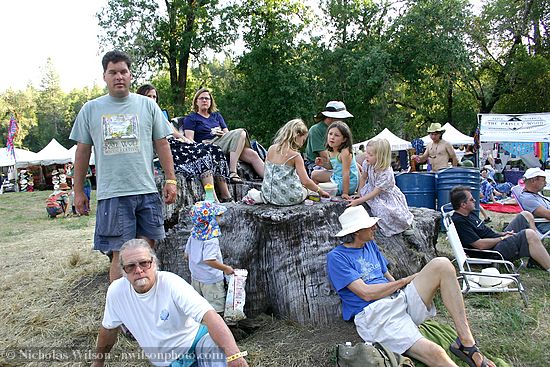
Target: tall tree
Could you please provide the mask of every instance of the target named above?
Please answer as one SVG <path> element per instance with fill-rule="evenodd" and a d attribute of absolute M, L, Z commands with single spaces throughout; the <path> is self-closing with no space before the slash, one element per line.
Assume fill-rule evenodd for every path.
<path fill-rule="evenodd" d="M 471 17 L 470 6 L 468 0 L 423 0 L 421 1 L 406 1 L 399 17 L 394 22 L 389 33 L 388 41 L 391 45 L 392 64 L 400 81 L 397 88 L 393 90 L 393 98 L 390 102 L 410 111 L 411 132 L 418 134 L 424 131 L 427 124 L 433 122 L 454 122 L 454 94 L 461 85 L 459 81 L 470 67 L 470 57 L 465 40 Z"/>
<path fill-rule="evenodd" d="M 468 81 L 471 92 L 479 102 L 480 106 L 479 111 L 483 113 L 491 112 L 498 101 L 505 95 L 513 94 L 523 79 L 517 77 L 521 72 L 522 60 L 529 48 L 542 52 L 542 35 L 539 26 L 548 24 L 550 10 L 541 8 L 540 4 L 548 4 L 547 0 L 520 0 L 516 1 L 498 0 L 491 0 L 484 6 L 483 11 L 472 28 L 470 33 L 472 41 L 472 47 L 477 53 L 478 66 L 476 74 Z M 548 42 L 548 34 L 546 29 L 546 42 Z"/>
<path fill-rule="evenodd" d="M 0 144 L 5 145 L 10 116 L 13 114 L 17 119 L 19 131 L 15 138 L 14 145 L 17 147 L 23 147 L 23 142 L 33 127 L 37 125 L 36 114 L 36 90 L 30 85 L 24 90 L 20 91 L 16 91 L 9 89 L 0 95 L 0 122 L 1 126 L 0 130 L 1 134 L 1 138 Z"/>
<path fill-rule="evenodd" d="M 310 20 L 309 10 L 300 1 L 294 0 L 245 0 L 237 10 L 243 27 L 247 31 L 243 36 L 246 47 L 249 51 L 239 58 L 235 71 L 235 79 L 219 100 L 222 112 L 232 126 L 247 127 L 254 136 L 263 143 L 268 144 L 280 126 L 290 119 L 301 116 L 313 115 L 314 103 L 314 89 L 309 82 L 315 78 L 310 67 L 311 46 L 300 40 L 301 33 Z"/>
<path fill-rule="evenodd" d="M 42 78 L 40 87 L 37 94 L 36 107 L 37 125 L 31 129 L 24 143 L 32 150 L 38 151 L 47 145 L 53 137 L 63 145 L 68 146 L 68 129 L 70 122 L 65 119 L 66 100 L 64 92 L 61 90 L 59 76 L 53 65 L 52 61 L 49 57 L 43 69 L 44 74 Z"/>
<path fill-rule="evenodd" d="M 219 6 L 218 0 L 166 0 L 162 2 L 155 0 L 108 0 L 107 5 L 97 14 L 99 25 L 104 29 L 99 41 L 105 47 L 114 47 L 128 52 L 136 63 L 133 72 L 138 76 L 150 76 L 150 71 L 157 71 L 166 66 L 169 72 L 171 91 L 171 99 L 177 113 L 183 113 L 189 62 L 192 56 L 198 59 L 202 57 L 206 48 L 216 51 L 233 40 L 234 36 L 230 30 L 234 24 L 229 16 L 231 12 Z"/>

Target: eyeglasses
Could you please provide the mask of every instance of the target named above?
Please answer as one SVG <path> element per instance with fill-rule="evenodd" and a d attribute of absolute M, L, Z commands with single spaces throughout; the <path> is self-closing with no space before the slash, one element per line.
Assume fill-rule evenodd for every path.
<path fill-rule="evenodd" d="M 152 257 L 150 260 L 141 261 L 137 263 L 133 263 L 125 265 L 122 266 L 122 267 L 126 274 L 134 272 L 136 268 L 136 266 L 139 266 L 142 270 L 146 270 L 150 269 L 153 262 L 153 261 Z"/>
<path fill-rule="evenodd" d="M 209 97 L 200 97 L 196 99 L 201 100 L 208 101 L 212 99 Z"/>

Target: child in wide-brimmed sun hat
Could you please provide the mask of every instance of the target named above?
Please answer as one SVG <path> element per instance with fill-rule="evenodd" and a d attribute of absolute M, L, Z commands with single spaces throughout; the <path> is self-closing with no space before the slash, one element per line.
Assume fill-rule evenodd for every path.
<path fill-rule="evenodd" d="M 193 288 L 208 301 L 218 313 L 223 313 L 224 309 L 225 299 L 224 274 L 232 274 L 234 271 L 231 266 L 223 264 L 223 261 L 218 239 L 221 234 L 219 226 L 215 217 L 222 215 L 227 209 L 221 205 L 207 201 L 201 201 L 194 204 L 190 212 L 193 224 L 190 236 L 185 247 L 185 254 L 188 259 Z"/>

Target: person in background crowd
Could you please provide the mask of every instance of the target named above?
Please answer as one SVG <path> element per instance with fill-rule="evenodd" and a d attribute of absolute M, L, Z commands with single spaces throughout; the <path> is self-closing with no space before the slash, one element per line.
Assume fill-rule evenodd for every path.
<path fill-rule="evenodd" d="M 436 172 L 441 169 L 449 167 L 448 166 L 449 161 L 451 161 L 453 167 L 457 167 L 458 163 L 457 157 L 453 147 L 450 143 L 442 139 L 442 137 L 445 131 L 439 123 L 433 123 L 429 126 L 428 131 L 432 142 L 428 143 L 423 155 L 413 155 L 412 158 L 418 163 L 428 162 L 428 165 L 431 166 L 431 171 Z"/>

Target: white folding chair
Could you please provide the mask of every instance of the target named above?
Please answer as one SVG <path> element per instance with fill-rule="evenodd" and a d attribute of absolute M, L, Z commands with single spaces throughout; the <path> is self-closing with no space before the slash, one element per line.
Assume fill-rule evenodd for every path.
<path fill-rule="evenodd" d="M 472 258 L 467 256 L 465 252 L 457 232 L 455 225 L 452 221 L 450 212 L 444 213 L 443 223 L 447 229 L 447 237 L 453 251 L 459 274 L 458 279 L 461 284 L 463 294 L 474 293 L 490 293 L 519 292 L 526 307 L 527 305 L 527 296 L 524 288 L 520 280 L 520 276 L 516 271 L 514 265 L 509 261 L 501 259 Z M 486 267 L 495 267 L 500 265 L 507 272 L 499 274 L 488 274 L 472 270 L 471 265 Z M 500 284 L 489 287 L 484 287 L 479 285 L 483 277 L 494 278 L 500 280 Z M 494 253 L 497 251 L 489 251 L 489 253 Z M 507 283 L 507 287 L 502 285 Z M 488 252 L 485 250 L 479 252 Z"/>
<path fill-rule="evenodd" d="M 511 194 L 514 198 L 521 209 L 521 210 L 525 210 L 522 204 L 519 199 L 520 198 L 520 194 L 523 192 L 523 188 L 519 185 L 514 185 L 511 190 Z M 545 218 L 534 218 L 535 223 L 550 223 L 550 220 Z M 540 238 L 542 239 L 546 238 L 550 236 L 550 230 L 544 233 L 541 232 L 537 229 Z"/>

